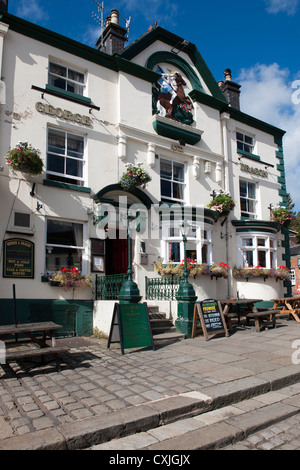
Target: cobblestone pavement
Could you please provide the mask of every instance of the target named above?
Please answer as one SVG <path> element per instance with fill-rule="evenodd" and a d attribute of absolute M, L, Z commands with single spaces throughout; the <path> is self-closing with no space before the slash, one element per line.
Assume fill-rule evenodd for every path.
<path fill-rule="evenodd" d="M 258 432 L 252 434 L 245 439 L 237 443 L 225 447 L 219 450 L 287 450 L 285 451 L 294 450 L 300 450 L 300 413 L 296 415 L 266 428 Z"/>
<path fill-rule="evenodd" d="M 12 363 L 6 374 L 0 369 L 0 443 L 4 440 L 17 436 L 27 436 L 31 433 L 54 429 L 67 424 L 77 423 L 118 412 L 159 400 L 176 397 L 193 392 L 199 392 L 215 397 L 219 393 L 233 395 L 238 389 L 244 391 L 254 386 L 269 388 L 287 377 L 295 381 L 300 380 L 300 367 L 292 363 L 293 343 L 300 338 L 300 325 L 293 321 L 278 321 L 278 328 L 267 330 L 257 333 L 253 326 L 236 330 L 229 338 L 222 336 L 205 341 L 203 336 L 170 344 L 156 344 L 156 350 L 129 350 L 122 355 L 118 344 L 107 350 L 107 341 L 93 338 L 72 338 L 57 340 L 70 346 L 70 353 L 63 355 L 62 368 L 59 373 L 55 368 L 55 361 L 42 365 L 38 362 Z"/>

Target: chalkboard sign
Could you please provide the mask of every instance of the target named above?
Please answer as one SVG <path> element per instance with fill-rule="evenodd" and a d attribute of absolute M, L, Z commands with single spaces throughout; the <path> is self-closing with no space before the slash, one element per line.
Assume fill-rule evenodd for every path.
<path fill-rule="evenodd" d="M 122 354 L 124 354 L 124 349 L 147 347 L 151 347 L 154 349 L 152 333 L 149 318 L 147 303 L 139 304 L 121 304 L 115 303 L 109 338 L 107 347 L 109 348 L 111 343 L 120 343 Z"/>
<path fill-rule="evenodd" d="M 13 239 L 8 239 L 3 242 L 3 278 L 17 278 L 30 279 L 34 278 L 34 243 L 25 239 L 20 239 L 17 238 Z"/>
<path fill-rule="evenodd" d="M 206 340 L 208 340 L 210 335 L 214 335 L 220 333 L 225 333 L 225 336 L 229 336 L 228 331 L 226 324 L 225 318 L 223 314 L 220 302 L 213 299 L 207 299 L 195 304 L 194 311 L 193 326 L 192 337 L 195 337 L 198 331 L 202 331 L 204 335 Z M 199 319 L 200 321 L 200 326 L 199 323 Z"/>

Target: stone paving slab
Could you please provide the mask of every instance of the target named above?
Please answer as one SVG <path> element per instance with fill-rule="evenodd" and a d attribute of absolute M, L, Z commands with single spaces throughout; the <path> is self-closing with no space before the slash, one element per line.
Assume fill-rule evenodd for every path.
<path fill-rule="evenodd" d="M 300 326 L 295 321 L 278 321 L 278 328 L 257 333 L 254 328 L 238 329 L 226 339 L 223 335 L 206 340 L 202 336 L 174 343 L 156 343 L 156 351 L 147 349 L 127 350 L 123 356 L 118 345 L 114 345 L 108 350 L 106 341 L 93 338 L 68 338 L 57 341 L 70 346 L 70 353 L 62 356 L 62 370 L 57 373 L 54 361 L 42 366 L 37 362 L 12 363 L 6 375 L 0 370 L 0 419 L 5 424 L 0 432 L 0 449 L 8 448 L 13 445 L 17 448 L 37 447 L 40 439 L 42 448 L 60 447 L 81 448 L 91 445 L 91 434 L 95 433 L 101 441 L 103 434 L 107 433 L 106 440 L 139 431 L 145 432 L 153 426 L 152 419 L 161 426 L 165 423 L 233 404 L 249 402 L 252 397 L 300 382 L 300 367 L 292 363 L 293 341 L 300 337 Z M 280 342 L 280 350 L 276 349 L 276 341 Z M 146 416 L 138 418 L 139 413 Z"/>
<path fill-rule="evenodd" d="M 286 387 L 281 395 L 282 401 L 278 403 L 279 394 L 271 392 L 254 397 L 246 402 L 251 402 L 251 407 L 243 406 L 243 402 L 204 413 L 187 419 L 183 419 L 174 423 L 163 426 L 130 436 L 93 446 L 91 450 L 147 450 L 151 451 L 166 450 L 170 451 L 181 450 L 211 450 L 226 446 L 228 448 L 246 450 L 245 439 L 256 431 L 272 425 L 272 433 L 267 434 L 261 431 L 261 440 L 273 437 L 277 426 L 278 434 L 284 429 L 281 425 L 282 421 L 295 417 L 296 423 L 300 422 L 300 406 L 299 395 L 296 390 L 291 387 Z M 265 450 L 281 443 L 273 439 L 271 443 L 265 443 Z M 248 438 L 247 444 L 251 443 Z"/>

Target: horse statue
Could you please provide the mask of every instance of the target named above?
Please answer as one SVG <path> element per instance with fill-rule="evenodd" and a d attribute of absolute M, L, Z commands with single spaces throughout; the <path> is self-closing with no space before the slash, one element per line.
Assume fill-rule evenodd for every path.
<path fill-rule="evenodd" d="M 177 72 L 176 72 L 169 75 L 162 73 L 162 79 L 159 81 L 160 89 L 154 88 L 153 92 L 154 96 L 154 113 L 185 124 L 193 124 L 193 116 L 191 112 L 193 108 L 193 104 L 190 98 L 186 96 L 183 87 L 187 85 L 182 76 Z"/>

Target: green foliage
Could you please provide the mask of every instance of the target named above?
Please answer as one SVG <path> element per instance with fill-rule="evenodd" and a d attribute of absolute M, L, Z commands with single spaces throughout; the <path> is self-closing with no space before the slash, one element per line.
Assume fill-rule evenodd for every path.
<path fill-rule="evenodd" d="M 15 170 L 23 171 L 35 175 L 42 173 L 43 167 L 43 162 L 40 156 L 40 151 L 34 148 L 27 142 L 20 142 L 16 147 L 8 152 L 6 156 L 6 160 L 7 164 Z"/>

